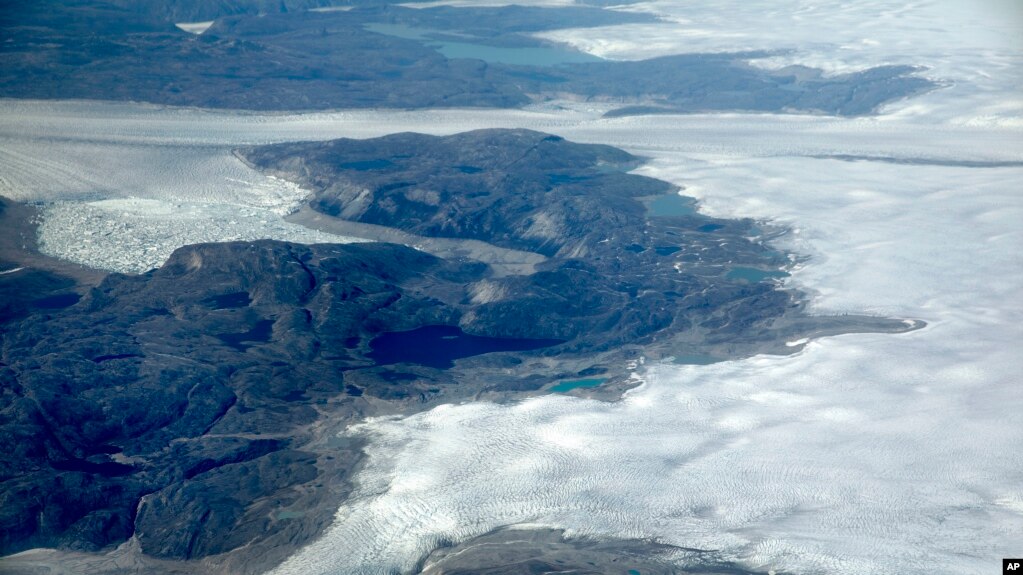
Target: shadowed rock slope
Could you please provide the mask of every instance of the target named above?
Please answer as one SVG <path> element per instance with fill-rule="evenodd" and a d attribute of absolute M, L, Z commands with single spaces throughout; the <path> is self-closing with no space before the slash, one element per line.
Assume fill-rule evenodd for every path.
<path fill-rule="evenodd" d="M 161 557 L 190 558 L 220 553 L 262 538 L 286 540 L 310 535 L 307 521 L 281 518 L 323 470 L 339 466 L 300 448 L 312 435 L 305 427 L 317 420 L 322 410 L 352 409 L 325 405 L 338 395 L 354 399 L 375 391 L 345 386 L 344 370 L 372 364 L 362 356 L 370 333 L 452 321 L 455 311 L 437 298 L 459 299 L 464 283 L 478 275 L 478 266 L 453 265 L 405 247 L 382 244 L 307 247 L 273 242 L 197 245 L 178 250 L 162 268 L 142 276 L 111 275 L 77 303 L 4 326 L 0 374 L 3 414 L 0 435 L 9 448 L 0 458 L 0 549 L 4 554 L 39 545 L 94 550 L 136 534 L 144 552 Z"/>

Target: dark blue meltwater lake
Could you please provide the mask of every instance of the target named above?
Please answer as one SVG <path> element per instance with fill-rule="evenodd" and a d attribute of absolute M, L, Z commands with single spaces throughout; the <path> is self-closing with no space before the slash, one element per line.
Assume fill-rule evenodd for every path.
<path fill-rule="evenodd" d="M 379 335 L 370 342 L 371 351 L 366 355 L 380 365 L 407 363 L 417 364 L 440 369 L 452 368 L 454 360 L 493 352 L 524 351 L 544 348 L 559 344 L 562 340 L 550 339 L 519 339 L 476 336 L 464 333 L 460 328 L 452 326 L 427 326 L 410 331 L 390 332 Z"/>

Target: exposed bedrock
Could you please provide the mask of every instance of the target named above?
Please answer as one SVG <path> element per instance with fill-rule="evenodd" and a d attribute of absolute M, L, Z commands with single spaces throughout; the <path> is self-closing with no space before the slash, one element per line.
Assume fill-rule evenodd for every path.
<path fill-rule="evenodd" d="M 94 550 L 136 534 L 144 551 L 157 556 L 191 558 L 215 554 L 267 537 L 273 539 L 308 518 L 290 505 L 301 500 L 322 471 L 351 464 L 331 462 L 301 448 L 318 436 L 310 427 L 325 410 L 350 415 L 362 391 L 345 387 L 344 370 L 372 364 L 363 357 L 366 337 L 378 331 L 452 322 L 453 308 L 418 291 L 429 288 L 439 297 L 473 277 L 477 266 L 451 265 L 407 247 L 378 244 L 309 247 L 271 242 L 190 246 L 177 251 L 161 269 L 141 276 L 112 275 L 74 304 L 4 326 L 0 375 L 4 409 L 0 433 L 11 448 L 0 458 L 2 550 L 7 553 L 39 545 Z M 344 405 L 327 404 L 338 395 Z"/>
<path fill-rule="evenodd" d="M 420 236 L 450 238 L 445 258 L 390 243 L 302 245 L 270 241 L 194 245 L 178 249 L 160 269 L 136 276 L 111 274 L 93 287 L 55 273 L 40 278 L 21 271 L 0 275 L 0 290 L 11 295 L 0 334 L 0 438 L 8 448 L 0 458 L 0 554 L 38 547 L 77 551 L 107 550 L 125 541 L 150 570 L 170 571 L 162 560 L 187 561 L 193 571 L 257 572 L 275 564 L 320 533 L 349 492 L 349 479 L 359 462 L 360 446 L 337 437 L 341 428 L 369 414 L 417 412 L 442 402 L 477 397 L 499 399 L 541 392 L 559 380 L 598 375 L 608 383 L 591 393 L 612 398 L 628 383 L 627 359 L 689 354 L 721 359 L 771 351 L 792 352 L 789 340 L 849 331 L 904 331 L 912 327 L 898 320 L 862 317 L 814 318 L 803 313 L 803 297 L 774 281 L 790 258 L 763 244 L 763 233 L 753 221 L 703 217 L 667 183 L 627 173 L 641 160 L 612 147 L 575 144 L 547 134 L 520 130 L 490 130 L 445 137 L 401 134 L 371 140 L 292 144 L 238 150 L 248 163 L 312 189 L 312 205 L 328 220 L 380 225 Z M 522 273 L 498 273 L 487 263 L 487 246 L 540 254 Z M 476 241 L 472 258 L 458 256 L 458 241 Z"/>
<path fill-rule="evenodd" d="M 311 208 L 334 219 L 387 226 L 424 237 L 481 240 L 500 248 L 539 253 L 547 258 L 534 266 L 535 274 L 496 274 L 470 286 L 472 309 L 459 320 L 466 331 L 513 337 L 550 337 L 571 340 L 558 351 L 601 351 L 628 344 L 650 344 L 668 340 L 691 347 L 687 352 L 706 352 L 710 346 L 726 346 L 725 355 L 740 353 L 742 345 L 852 330 L 902 330 L 906 325 L 896 321 L 852 317 L 807 319 L 799 313 L 804 297 L 776 283 L 793 259 L 763 243 L 769 235 L 755 221 L 711 218 L 695 212 L 693 202 L 677 195 L 678 189 L 666 182 L 629 173 L 642 159 L 610 146 L 577 144 L 549 134 L 526 130 L 480 130 L 443 137 L 406 133 L 365 140 L 344 139 L 327 142 L 294 143 L 239 149 L 236 153 L 252 166 L 297 183 L 312 192 Z"/>
<path fill-rule="evenodd" d="M 748 61 L 772 55 L 766 52 L 673 55 L 641 61 L 593 61 L 550 66 L 526 57 L 519 66 L 488 56 L 495 48 L 535 50 L 584 58 L 566 45 L 553 45 L 530 34 L 546 30 L 657 22 L 653 14 L 579 6 L 543 7 L 509 6 L 505 7 L 395 6 L 392 0 L 344 2 L 350 10 L 310 11 L 332 3 L 325 0 L 251 0 L 158 2 L 135 0 L 61 2 L 44 0 L 0 5 L 0 30 L 5 39 L 0 67 L 0 97 L 115 100 L 226 109 L 289 110 L 357 108 L 518 107 L 537 101 L 564 99 L 599 101 L 618 108 L 611 115 L 706 112 L 719 110 L 818 113 L 853 116 L 873 113 L 883 104 L 939 87 L 910 66 L 882 66 L 834 76 L 800 65 L 772 71 L 750 66 Z M 472 50 L 463 57 L 448 57 L 435 47 L 446 42 L 468 43 Z M 173 24 L 217 19 L 200 36 L 179 29 Z"/>

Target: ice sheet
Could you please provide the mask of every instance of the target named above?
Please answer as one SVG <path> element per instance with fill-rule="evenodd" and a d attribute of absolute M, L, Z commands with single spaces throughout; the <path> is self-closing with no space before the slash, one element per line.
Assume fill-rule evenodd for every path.
<path fill-rule="evenodd" d="M 584 120 L 556 131 L 571 139 L 615 144 L 653 159 L 639 172 L 682 184 L 713 215 L 767 218 L 795 229 L 782 242 L 810 258 L 786 280 L 814 294 L 813 309 L 824 313 L 861 312 L 925 319 L 929 327 L 906 335 L 852 335 L 813 341 L 795 356 L 755 358 L 708 366 L 656 365 L 643 375 L 647 382 L 616 404 L 550 396 L 507 406 L 476 403 L 442 407 L 410 418 L 373 420 L 349 431 L 372 439 L 368 466 L 360 476 L 358 492 L 323 539 L 290 559 L 277 573 L 378 573 L 408 568 L 441 540 L 462 540 L 506 524 L 526 523 L 568 528 L 574 534 L 652 538 L 686 547 L 715 549 L 752 568 L 804 573 L 987 573 L 1023 541 L 1023 453 L 1023 426 L 1015 422 L 1023 401 L 1018 389 L 1023 291 L 1021 167 L 970 167 L 963 161 L 1019 161 L 1022 152 L 1018 13 L 990 3 L 788 2 L 765 12 L 763 4 L 652 2 L 639 8 L 673 16 L 674 23 L 548 34 L 604 56 L 631 58 L 685 50 L 796 49 L 757 65 L 779 66 L 806 59 L 835 73 L 885 63 L 924 65 L 950 87 L 889 106 L 882 117 L 854 119 L 728 115 Z M 886 161 L 847 161 L 821 156 L 875 156 Z"/>
<path fill-rule="evenodd" d="M 770 219 L 796 230 L 782 241 L 809 258 L 786 280 L 814 294 L 813 309 L 824 313 L 863 312 L 926 320 L 928 328 L 905 335 L 850 335 L 811 342 L 793 357 L 761 357 L 707 366 L 656 365 L 643 375 L 647 382 L 616 405 L 552 395 L 505 407 L 485 403 L 445 406 L 410 418 L 373 420 L 350 431 L 373 439 L 357 491 L 326 536 L 285 563 L 278 573 L 383 573 L 409 568 L 440 539 L 464 539 L 504 524 L 529 523 L 568 528 L 570 533 L 653 538 L 688 547 L 713 548 L 752 567 L 806 573 L 988 573 L 1023 542 L 1023 434 L 1018 343 L 1023 335 L 1023 203 L 1021 167 L 969 167 L 961 162 L 1023 162 L 1023 116 L 1018 13 L 1008 4 L 949 2 L 775 2 L 770 10 L 744 2 L 695 3 L 664 0 L 631 7 L 667 15 L 667 23 L 553 34 L 600 55 L 627 58 L 682 51 L 789 50 L 756 65 L 816 64 L 834 73 L 884 63 L 923 65 L 950 87 L 888 106 L 881 117 L 851 119 L 737 114 L 600 119 L 600 105 L 557 102 L 520 111 L 341 112 L 300 115 L 264 115 L 105 104 L 0 101 L 0 194 L 32 201 L 54 202 L 42 227 L 60 228 L 61 204 L 106 210 L 113 225 L 133 221 L 132 201 L 152 212 L 213 206 L 252 210 L 270 185 L 270 197 L 291 197 L 233 159 L 231 146 L 284 140 L 368 137 L 407 129 L 442 135 L 482 127 L 529 127 L 580 141 L 613 144 L 652 159 L 640 172 L 684 185 L 709 214 Z M 127 232 L 86 253 L 105 257 L 137 236 Z M 159 233 L 185 242 L 199 226 L 180 225 Z M 881 157 L 886 161 L 822 159 L 834 155 Z"/>
<path fill-rule="evenodd" d="M 787 241 L 813 256 L 790 280 L 816 293 L 814 308 L 822 312 L 864 312 L 925 319 L 930 327 L 907 335 L 852 335 L 815 341 L 791 358 L 762 357 L 710 366 L 658 365 L 645 375 L 646 383 L 617 405 L 551 396 L 511 406 L 472 404 L 444 407 L 406 420 L 374 420 L 351 431 L 374 439 L 356 500 L 343 508 L 331 533 L 290 560 L 278 573 L 378 572 L 405 568 L 443 538 L 461 540 L 505 524 L 538 523 L 590 535 L 654 538 L 685 547 L 715 549 L 751 567 L 805 573 L 986 573 L 1000 556 L 1010 556 L 1023 535 L 1023 515 L 1018 504 L 1023 477 L 1023 427 L 1013 422 L 1023 405 L 1017 382 L 1021 362 L 1015 349 L 1023 336 L 1023 277 L 1021 169 L 904 165 L 796 157 L 740 157 L 720 151 L 706 159 L 649 150 L 656 160 L 641 172 L 697 186 L 709 212 L 769 217 L 799 227 Z"/>

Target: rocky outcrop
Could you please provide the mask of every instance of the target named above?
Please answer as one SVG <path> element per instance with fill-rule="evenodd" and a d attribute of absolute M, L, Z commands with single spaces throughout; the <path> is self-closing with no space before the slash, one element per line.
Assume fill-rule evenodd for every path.
<path fill-rule="evenodd" d="M 376 331 L 455 321 L 456 311 L 436 298 L 459 293 L 464 282 L 477 278 L 478 266 L 450 264 L 402 246 L 371 244 L 308 247 L 272 242 L 198 245 L 178 250 L 163 268 L 142 276 L 112 275 L 75 304 L 4 326 L 0 386 L 4 409 L 0 432 L 10 449 L 0 456 L 2 551 L 7 553 L 39 545 L 94 550 L 136 534 L 145 552 L 159 556 L 189 558 L 219 553 L 267 535 L 263 523 L 298 497 L 298 487 L 314 480 L 326 464 L 299 448 L 310 436 L 301 429 L 319 418 L 317 403 L 353 394 L 345 385 L 344 370 L 371 364 L 361 354 Z M 269 506 L 263 499 L 273 494 L 278 503 Z M 252 516 L 254 504 L 265 513 Z"/>
<path fill-rule="evenodd" d="M 749 337 L 797 302 L 792 294 L 777 289 L 773 282 L 745 282 L 726 279 L 734 265 L 776 269 L 788 262 L 785 256 L 749 238 L 757 234 L 752 221 L 713 219 L 693 212 L 661 217 L 647 208 L 655 199 L 684 201 L 675 196 L 677 189 L 663 181 L 628 173 L 641 159 L 609 146 L 577 144 L 552 135 L 526 130 L 482 130 L 445 137 L 401 133 L 374 139 L 285 144 L 237 150 L 252 165 L 313 191 L 312 208 L 334 217 L 387 226 L 429 237 L 453 237 L 480 240 L 505 248 L 537 252 L 548 257 L 533 274 L 494 277 L 470 287 L 475 305 L 460 321 L 466 331 L 511 337 L 548 337 L 570 340 L 563 349 L 598 351 L 630 343 L 647 343 L 686 331 L 713 341 Z"/>

